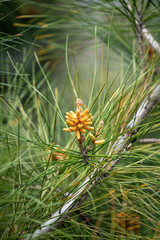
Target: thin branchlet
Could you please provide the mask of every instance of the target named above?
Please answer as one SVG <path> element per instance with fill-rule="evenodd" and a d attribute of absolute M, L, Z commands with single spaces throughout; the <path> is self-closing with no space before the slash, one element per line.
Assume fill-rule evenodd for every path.
<path fill-rule="evenodd" d="M 90 190 L 95 187 L 96 183 L 100 180 L 100 175 L 101 173 L 101 177 L 108 177 L 110 171 L 117 165 L 121 158 L 121 154 L 129 150 L 132 145 L 133 137 L 133 136 L 140 128 L 141 123 L 142 123 L 145 118 L 152 110 L 155 106 L 160 100 L 160 84 L 158 84 L 152 91 L 150 95 L 146 97 L 136 112 L 132 119 L 127 126 L 127 128 L 133 128 L 138 130 L 136 131 L 130 131 L 129 135 L 120 136 L 115 142 L 113 146 L 109 154 L 110 156 L 114 150 L 114 154 L 118 155 L 117 159 L 116 159 L 112 161 L 105 167 L 104 171 L 100 173 L 94 170 L 93 171 L 90 176 L 85 179 L 80 185 L 76 193 L 72 194 L 72 193 L 68 195 L 69 200 L 56 212 L 52 214 L 50 219 L 41 225 L 41 228 L 36 230 L 31 237 L 25 239 L 32 239 L 32 238 L 40 236 L 40 235 L 53 230 L 54 228 L 59 226 L 59 224 L 71 214 L 73 213 L 73 209 L 77 208 L 86 199 L 88 195 L 88 191 L 85 190 Z M 103 158 L 101 158 L 100 161 L 103 161 Z M 78 197 L 81 196 L 80 198 Z M 69 213 L 67 212 L 70 211 Z"/>

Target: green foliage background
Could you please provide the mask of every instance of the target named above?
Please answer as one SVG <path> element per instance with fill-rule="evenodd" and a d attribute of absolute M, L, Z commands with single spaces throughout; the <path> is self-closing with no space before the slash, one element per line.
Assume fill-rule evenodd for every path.
<path fill-rule="evenodd" d="M 159 56 L 156 52 L 150 54 L 150 47 L 144 39 L 144 59 L 147 65 L 145 74 L 141 71 L 142 61 L 139 56 L 139 46 L 136 34 L 135 12 L 142 6 L 142 21 L 156 39 L 160 43 L 159 22 L 160 10 L 159 1 L 131 1 L 132 11 L 128 17 L 125 1 L 38 1 L 2 1 L 0 3 L 0 91 L 0 138 L 1 180 L 0 184 L 1 204 L 0 227 L 1 239 L 23 239 L 31 234 L 58 209 L 68 201 L 67 197 L 70 192 L 75 193 L 84 179 L 89 176 L 95 167 L 100 170 L 97 176 L 101 176 L 109 162 L 118 157 L 114 152 L 110 155 L 113 145 L 117 138 L 126 132 L 125 128 L 144 99 L 159 82 L 159 74 L 154 73 L 159 67 Z M 61 225 L 49 233 L 43 234 L 42 239 L 147 239 L 158 240 L 160 236 L 159 227 L 160 208 L 159 203 L 159 169 L 159 143 L 141 144 L 139 140 L 145 137 L 159 137 L 160 130 L 159 103 L 142 124 L 135 137 L 135 142 L 129 151 L 120 154 L 120 161 L 106 178 L 100 178 L 95 187 L 88 191 L 88 197 L 78 208 L 68 211 L 73 214 L 63 221 Z M 87 165 L 82 160 L 74 133 L 65 133 L 61 130 L 66 126 L 64 115 L 68 111 L 75 110 L 76 97 L 80 97 L 84 103 L 84 108 L 88 107 L 94 117 L 93 123 L 96 129 L 100 120 L 104 119 L 104 130 L 101 138 L 105 139 L 105 143 L 100 146 L 96 146 L 88 153 L 91 160 Z M 85 146 L 90 145 L 90 137 L 86 134 Z M 147 92 L 144 86 L 144 77 L 150 88 Z M 104 161 L 99 162 L 102 156 Z M 129 226 L 134 227 L 128 231 Z"/>

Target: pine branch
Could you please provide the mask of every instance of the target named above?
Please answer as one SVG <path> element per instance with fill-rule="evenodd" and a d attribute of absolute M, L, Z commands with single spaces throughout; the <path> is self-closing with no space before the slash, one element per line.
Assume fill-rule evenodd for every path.
<path fill-rule="evenodd" d="M 140 106 L 127 126 L 128 132 L 128 133 L 123 135 L 123 136 L 118 137 L 118 138 L 112 147 L 111 151 L 110 151 L 109 155 L 115 154 L 120 156 L 117 159 L 112 161 L 103 171 L 107 171 L 101 176 L 106 177 L 109 173 L 119 161 L 121 158 L 121 154 L 129 150 L 133 143 L 134 142 L 133 137 L 137 132 L 140 128 L 140 125 L 147 116 L 152 110 L 155 106 L 160 100 L 160 84 L 158 84 L 153 90 L 150 95 L 147 96 L 141 104 Z M 35 238 L 47 232 L 53 231 L 55 227 L 56 227 L 66 218 L 73 212 L 73 209 L 80 205 L 86 198 L 88 194 L 88 191 L 92 189 L 99 180 L 99 177 L 96 177 L 99 172 L 100 174 L 100 170 L 97 172 L 95 169 L 90 176 L 85 179 L 79 187 L 79 188 L 76 193 L 72 193 L 68 195 L 68 199 L 69 199 L 60 209 L 51 215 L 50 219 L 41 225 L 40 229 L 38 229 L 33 233 L 31 237 L 27 237 L 26 240 Z M 105 158 L 101 158 L 100 161 L 101 161 Z M 79 196 L 81 196 L 80 200 Z M 67 212 L 70 211 L 70 213 Z"/>
<path fill-rule="evenodd" d="M 160 54 L 160 45 L 154 38 L 151 33 L 150 34 L 147 28 L 143 26 L 142 31 L 143 31 L 143 35 L 144 37 L 147 41 L 152 47 L 154 50 Z"/>
<path fill-rule="evenodd" d="M 156 138 L 145 138 L 143 139 L 142 139 L 138 142 L 143 143 L 160 143 L 160 139 Z"/>
<path fill-rule="evenodd" d="M 141 11 L 137 11 L 137 13 L 135 15 L 135 21 L 137 28 L 137 35 L 140 47 L 140 52 L 141 60 L 142 60 L 144 56 L 143 49 L 143 38 L 146 39 L 146 40 L 156 52 L 160 54 L 160 44 L 156 41 L 152 35 L 145 26 L 142 22 L 142 13 Z M 131 12 L 132 10 L 130 2 L 128 0 L 124 0 L 129 11 Z"/>
<path fill-rule="evenodd" d="M 106 168 L 105 168 L 103 173 L 101 173 L 101 170 L 93 170 L 90 176 L 85 179 L 79 187 L 76 193 L 72 193 L 68 195 L 68 200 L 59 210 L 52 214 L 49 220 L 42 224 L 40 228 L 35 231 L 31 237 L 31 239 L 39 236 L 50 231 L 54 230 L 54 228 L 59 226 L 67 217 L 73 213 L 73 209 L 80 205 L 86 199 L 88 195 L 87 191 L 91 190 L 100 179 L 97 175 L 101 174 L 101 176 L 105 177 L 109 175 L 109 173 L 120 160 L 122 154 L 130 149 L 132 145 L 135 141 L 134 135 L 137 133 L 140 128 L 139 126 L 155 106 L 160 99 L 160 84 L 158 84 L 149 96 L 146 97 L 134 115 L 132 119 L 127 126 L 128 132 L 118 138 L 113 145 L 109 154 L 110 156 L 114 154 L 119 155 L 118 158 L 110 162 Z M 144 52 L 143 39 L 145 38 L 151 45 L 156 51 L 160 53 L 160 48 L 159 44 L 155 41 L 153 37 L 144 26 L 142 22 L 142 12 L 137 10 L 135 15 L 135 19 L 137 36 L 140 48 L 140 56 L 142 63 L 142 71 L 145 71 L 146 65 L 144 58 Z M 79 141 L 80 150 L 84 160 L 87 161 L 88 157 L 85 153 L 82 142 Z M 130 12 L 131 10 L 131 6 L 128 0 L 125 0 L 127 6 Z M 101 158 L 100 161 L 104 161 L 104 158 Z M 79 199 L 80 195 L 82 197 Z M 29 237 L 25 239 L 30 239 Z"/>

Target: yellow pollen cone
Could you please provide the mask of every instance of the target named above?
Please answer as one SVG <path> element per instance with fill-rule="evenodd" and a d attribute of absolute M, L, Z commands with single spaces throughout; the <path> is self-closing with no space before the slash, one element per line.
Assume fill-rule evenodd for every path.
<path fill-rule="evenodd" d="M 77 126 L 72 127 L 68 128 L 72 131 L 75 131 L 77 128 Z"/>
<path fill-rule="evenodd" d="M 106 141 L 104 140 L 96 140 L 94 143 L 98 145 L 100 145 L 104 143 Z"/>
<path fill-rule="evenodd" d="M 76 114 L 77 118 L 81 117 L 80 116 L 80 111 L 77 111 Z"/>
<path fill-rule="evenodd" d="M 95 141 L 96 140 L 95 136 L 91 133 L 89 133 L 89 136 L 92 141 Z"/>
<path fill-rule="evenodd" d="M 76 116 L 76 114 L 72 111 L 70 111 L 70 114 L 74 116 L 75 118 Z"/>
<path fill-rule="evenodd" d="M 94 130 L 94 127 L 88 126 L 84 126 L 85 129 L 90 130 Z"/>
<path fill-rule="evenodd" d="M 93 124 L 92 123 L 92 121 L 88 121 L 90 122 L 83 122 L 84 127 L 85 126 Z"/>
<path fill-rule="evenodd" d="M 66 117 L 65 115 L 67 126 L 68 124 L 69 128 L 64 128 L 63 130 L 67 132 L 71 132 L 76 131 L 76 136 L 78 140 L 82 139 L 85 137 L 80 133 L 85 133 L 87 129 L 88 130 L 94 130 L 94 127 L 89 126 L 93 124 L 92 119 L 93 118 L 91 113 L 89 113 L 89 109 L 83 109 L 82 107 L 83 103 L 81 99 L 77 99 L 76 103 L 77 107 L 76 108 L 76 112 L 71 111 L 67 112 L 66 113 Z M 91 141 L 96 141 L 96 137 L 92 134 L 91 133 L 90 138 L 93 140 Z M 83 139 L 82 141 L 84 141 Z"/>
<path fill-rule="evenodd" d="M 89 115 L 83 117 L 79 120 L 82 122 L 86 121 L 89 117 Z"/>
<path fill-rule="evenodd" d="M 80 131 L 81 133 L 85 133 L 86 131 L 84 128 L 80 128 Z"/>
<path fill-rule="evenodd" d="M 70 132 L 72 131 L 68 128 L 63 128 L 63 131 Z"/>
<path fill-rule="evenodd" d="M 72 119 L 71 118 L 72 122 L 76 123 L 80 122 L 76 119 Z"/>
<path fill-rule="evenodd" d="M 76 124 L 72 122 L 73 121 L 67 120 L 66 119 L 66 123 L 70 126 L 74 126 Z"/>
<path fill-rule="evenodd" d="M 84 126 L 82 124 L 78 124 L 78 128 L 82 128 Z"/>
<path fill-rule="evenodd" d="M 88 115 L 89 109 L 85 109 L 83 113 L 81 115 L 82 117 L 86 115 L 87 113 Z"/>
<path fill-rule="evenodd" d="M 87 122 L 92 121 L 93 118 L 89 116 L 89 118 L 85 121 Z"/>
<path fill-rule="evenodd" d="M 68 112 L 66 114 L 71 120 L 72 118 L 76 119 L 75 113 L 74 115 Z"/>
<path fill-rule="evenodd" d="M 80 137 L 80 133 L 78 129 L 76 132 L 77 139 L 79 140 L 81 136 Z"/>

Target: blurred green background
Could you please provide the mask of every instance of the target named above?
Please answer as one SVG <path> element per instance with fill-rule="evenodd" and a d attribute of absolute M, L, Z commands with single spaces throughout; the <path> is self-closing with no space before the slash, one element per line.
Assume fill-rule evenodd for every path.
<path fill-rule="evenodd" d="M 1 1 L 0 12 L 1 19 L 0 20 L 1 35 L 5 37 L 4 46 L 9 53 L 14 56 L 14 60 L 21 62 L 23 58 L 23 49 L 26 48 L 26 55 L 30 48 L 30 53 L 36 52 L 40 61 L 44 64 L 53 72 L 49 81 L 56 83 L 57 88 L 62 88 L 67 75 L 65 56 L 65 52 L 66 36 L 69 35 L 69 44 L 68 49 L 69 61 L 69 65 L 73 80 L 76 82 L 76 79 L 81 82 L 81 95 L 87 100 L 92 82 L 95 69 L 95 60 L 97 65 L 97 74 L 96 78 L 103 82 L 106 79 L 107 71 L 109 72 L 108 84 L 113 84 L 113 90 L 117 87 L 118 83 L 126 69 L 126 67 L 132 58 L 133 46 L 133 32 L 130 30 L 131 26 L 129 22 L 126 18 L 119 14 L 115 8 L 109 5 L 113 1 L 37 1 L 11 1 Z M 28 64 L 28 69 L 31 70 L 31 64 Z M 27 58 L 33 58 L 31 53 Z M 95 41 L 98 43 L 95 50 Z M 119 72 L 114 84 L 113 81 Z M 95 38 L 95 28 L 97 29 Z M 123 21 L 123 29 L 121 23 Z"/>

